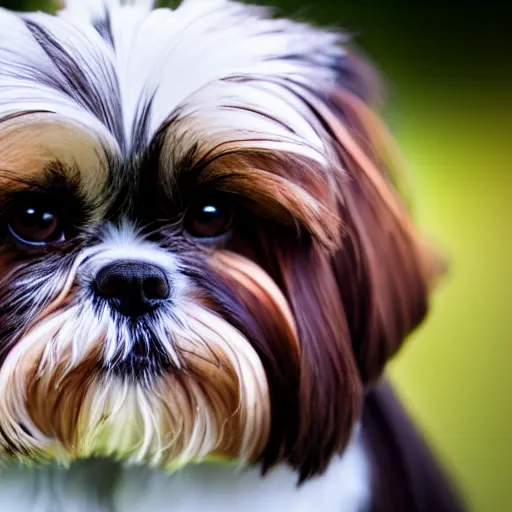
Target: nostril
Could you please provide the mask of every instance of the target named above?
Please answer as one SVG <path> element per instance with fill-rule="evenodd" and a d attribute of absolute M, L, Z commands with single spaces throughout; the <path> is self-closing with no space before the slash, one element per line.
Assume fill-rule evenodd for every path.
<path fill-rule="evenodd" d="M 150 276 L 144 279 L 142 286 L 144 294 L 147 299 L 159 299 L 163 300 L 169 297 L 169 284 L 163 272 L 161 276 Z"/>
<path fill-rule="evenodd" d="M 123 277 L 109 273 L 101 272 L 98 276 L 96 280 L 96 287 L 100 294 L 106 298 L 121 298 L 126 292 L 126 287 L 127 283 Z"/>
<path fill-rule="evenodd" d="M 146 262 L 117 262 L 104 267 L 98 274 L 95 281 L 96 292 L 104 298 L 108 299 L 111 307 L 128 316 L 139 316 L 154 310 L 164 301 L 169 298 L 171 289 L 169 282 L 164 271 L 157 267 Z"/>

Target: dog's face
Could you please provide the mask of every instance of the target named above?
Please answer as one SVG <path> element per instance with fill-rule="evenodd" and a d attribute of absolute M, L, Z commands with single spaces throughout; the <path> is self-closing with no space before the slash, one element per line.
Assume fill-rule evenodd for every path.
<path fill-rule="evenodd" d="M 322 470 L 334 453 L 342 451 L 360 414 L 364 388 L 380 375 L 384 364 L 424 315 L 432 264 L 396 192 L 390 168 L 390 144 L 381 125 L 368 106 L 375 81 L 366 66 L 340 47 L 340 36 L 286 21 L 270 19 L 263 10 L 224 1 L 187 0 L 176 10 L 152 11 L 144 0 L 127 7 L 75 1 L 57 17 L 39 14 L 20 16 L 0 10 L 0 402 L 0 453 L 27 461 L 105 456 L 166 468 L 215 457 L 272 464 L 283 459 L 299 469 L 303 478 Z"/>

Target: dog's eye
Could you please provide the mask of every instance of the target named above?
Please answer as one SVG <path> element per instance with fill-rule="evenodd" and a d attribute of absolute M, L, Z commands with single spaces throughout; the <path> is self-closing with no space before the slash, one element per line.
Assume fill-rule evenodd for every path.
<path fill-rule="evenodd" d="M 63 242 L 65 238 L 58 213 L 55 208 L 48 204 L 38 203 L 32 204 L 25 204 L 15 209 L 10 218 L 8 226 L 11 233 L 18 241 L 30 245 L 37 245 L 39 246 L 57 242 Z"/>
<path fill-rule="evenodd" d="M 234 210 L 232 206 L 229 202 L 222 198 L 214 198 L 200 201 L 192 205 L 188 211 L 185 220 L 185 228 L 188 233 L 195 238 L 202 239 L 214 239 L 228 232 L 232 225 L 234 217 Z"/>

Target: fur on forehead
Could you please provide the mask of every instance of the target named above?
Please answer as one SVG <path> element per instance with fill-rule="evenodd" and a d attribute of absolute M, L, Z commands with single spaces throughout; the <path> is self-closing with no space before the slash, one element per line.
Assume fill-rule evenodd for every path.
<path fill-rule="evenodd" d="M 285 20 L 271 18 L 267 9 L 240 4 L 229 0 L 184 0 L 177 9 L 152 9 L 150 1 L 71 0 L 57 17 L 41 13 L 16 14 L 0 10 L 0 29 L 4 35 L 0 45 L 0 119 L 15 112 L 53 112 L 71 122 L 86 126 L 103 140 L 123 153 L 130 153 L 141 140 L 146 142 L 173 115 L 190 118 L 188 125 L 198 129 L 197 138 L 206 134 L 215 144 L 228 130 L 231 138 L 238 136 L 263 146 L 288 150 L 323 161 L 325 148 L 313 119 L 300 95 L 302 89 L 319 83 L 327 94 L 338 78 L 340 60 L 344 54 L 340 35 Z"/>

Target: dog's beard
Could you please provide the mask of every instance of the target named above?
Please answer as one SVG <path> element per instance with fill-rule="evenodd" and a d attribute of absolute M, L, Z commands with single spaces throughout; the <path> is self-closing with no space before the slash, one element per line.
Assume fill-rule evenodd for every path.
<path fill-rule="evenodd" d="M 268 384 L 262 363 L 255 350 L 243 334 L 215 311 L 208 308 L 208 301 L 197 289 L 180 302 L 179 310 L 147 320 L 145 325 L 134 320 L 116 319 L 108 308 L 99 309 L 90 301 L 79 300 L 79 294 L 71 287 L 48 306 L 11 350 L 0 369 L 0 433 L 4 455 L 10 454 L 27 461 L 56 459 L 65 463 L 75 459 L 94 456 L 107 457 L 169 469 L 191 462 L 212 458 L 235 459 L 243 463 L 253 461 L 260 455 L 268 440 L 270 425 L 270 409 Z M 225 255 L 225 262 L 231 262 L 232 276 L 241 286 L 256 288 L 261 298 L 280 310 L 285 323 L 294 324 L 286 302 L 276 287 L 264 281 L 259 285 L 243 271 L 242 260 L 250 273 L 258 272 L 257 266 L 239 257 Z M 217 258 L 216 265 L 222 269 L 222 258 Z"/>

